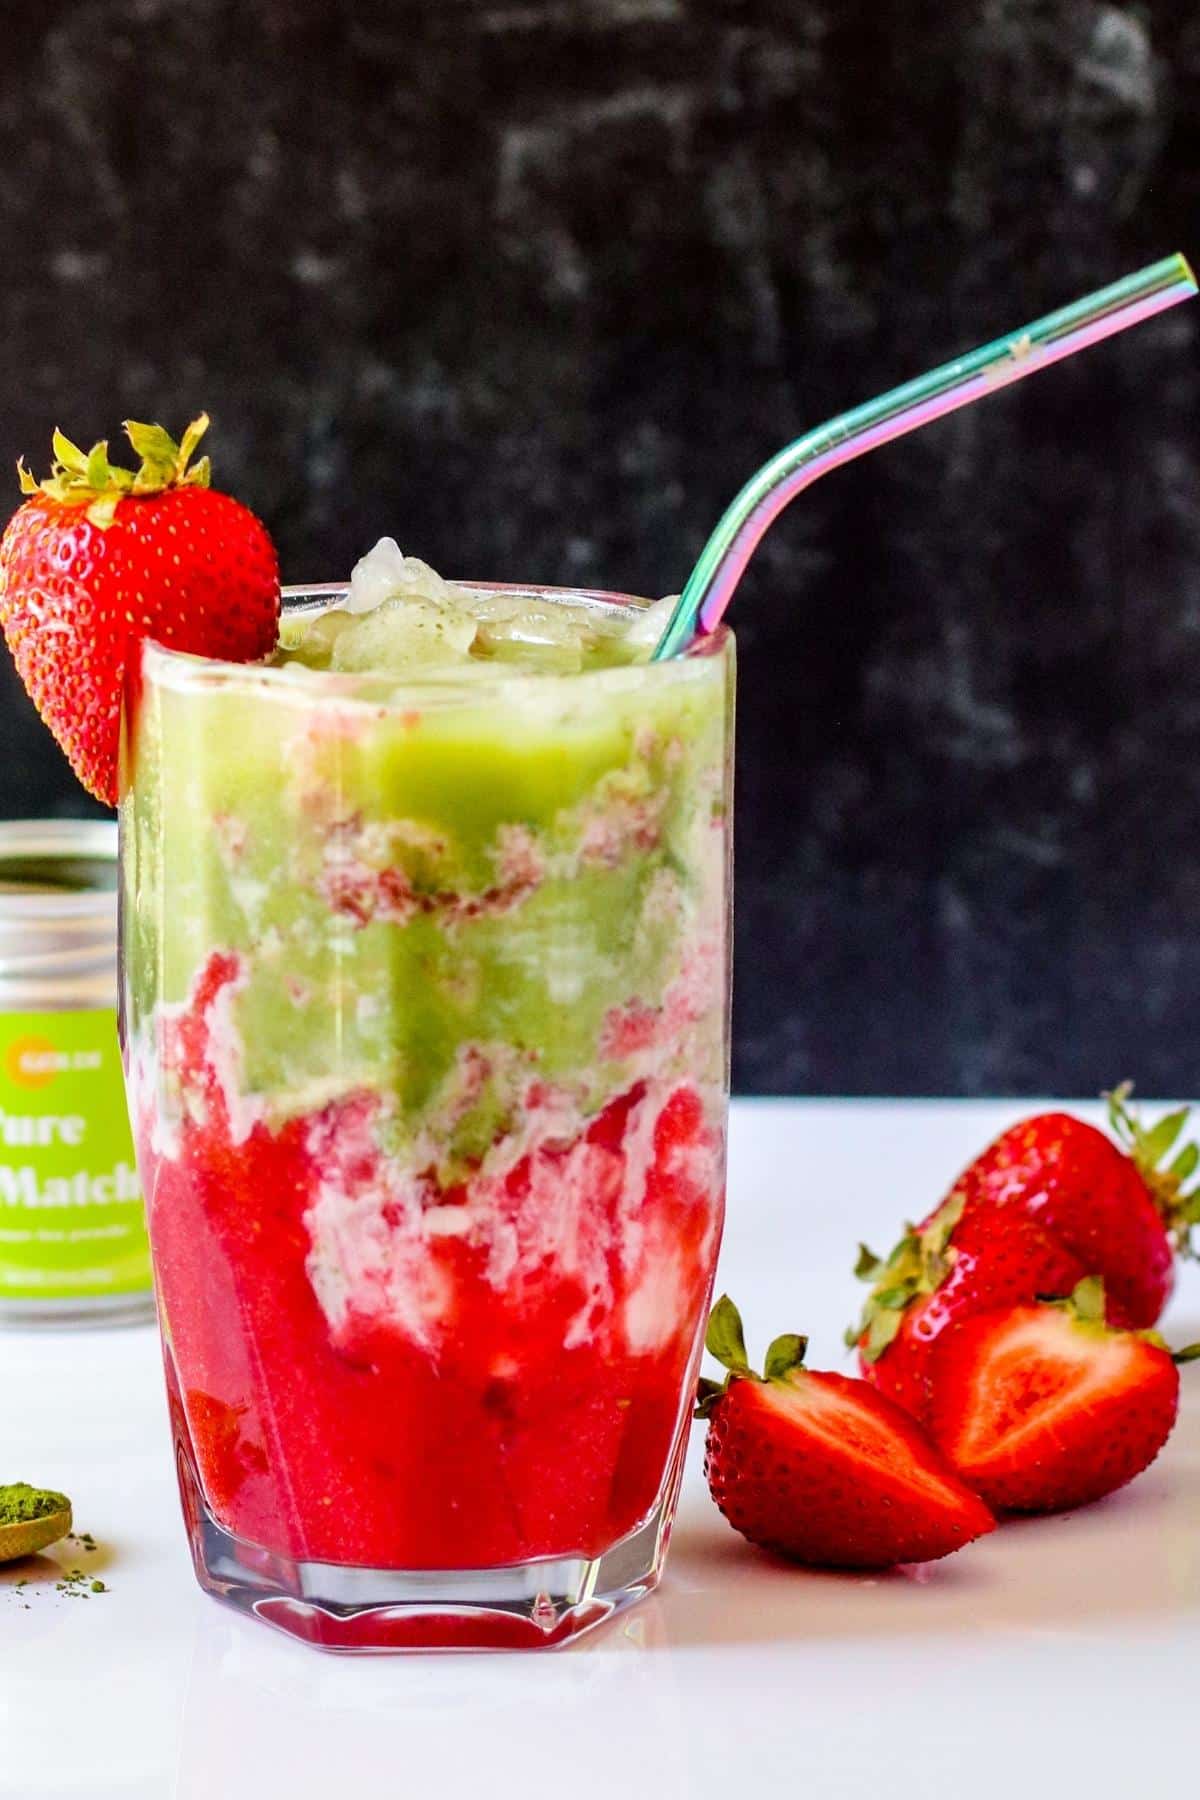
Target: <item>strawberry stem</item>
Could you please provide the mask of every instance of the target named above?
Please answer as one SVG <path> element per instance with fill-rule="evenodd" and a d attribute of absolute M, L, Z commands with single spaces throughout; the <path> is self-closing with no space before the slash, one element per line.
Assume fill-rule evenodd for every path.
<path fill-rule="evenodd" d="M 955 1189 L 920 1233 L 911 1223 L 886 1259 L 879 1259 L 863 1244 L 854 1270 L 858 1279 L 873 1282 L 873 1289 L 863 1307 L 859 1321 L 846 1331 L 844 1340 L 849 1349 L 859 1345 L 861 1357 L 869 1366 L 877 1362 L 898 1334 L 906 1309 L 917 1298 L 937 1290 L 953 1262 L 952 1237 L 964 1210 L 965 1194 Z"/>
<path fill-rule="evenodd" d="M 808 1345 L 807 1337 L 790 1332 L 776 1337 L 768 1347 L 762 1377 L 749 1366 L 741 1318 L 737 1308 L 727 1295 L 722 1295 L 712 1308 L 705 1336 L 705 1347 L 729 1372 L 724 1382 L 718 1383 L 703 1377 L 698 1382 L 694 1417 L 707 1418 L 732 1382 L 745 1379 L 770 1382 L 786 1379 L 792 1371 L 802 1366 Z"/>
<path fill-rule="evenodd" d="M 209 486 L 212 468 L 207 456 L 192 465 L 192 457 L 209 424 L 208 414 L 202 414 L 188 426 L 178 444 L 162 426 L 126 420 L 124 430 L 140 462 L 135 471 L 110 463 L 107 440 L 99 441 L 86 453 L 56 428 L 52 441 L 54 459 L 50 476 L 39 483 L 20 459 L 17 466 L 21 491 L 27 495 L 42 493 L 63 504 L 85 506 L 88 519 L 103 529 L 112 524 L 118 505 L 128 496 L 141 497 L 188 485 Z"/>

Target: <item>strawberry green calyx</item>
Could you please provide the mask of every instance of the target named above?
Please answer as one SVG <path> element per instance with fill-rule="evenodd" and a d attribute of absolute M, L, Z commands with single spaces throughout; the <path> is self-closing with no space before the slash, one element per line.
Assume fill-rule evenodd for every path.
<path fill-rule="evenodd" d="M 1088 1276 L 1080 1281 L 1070 1295 L 1065 1298 L 1041 1302 L 1069 1315 L 1075 1323 L 1099 1337 L 1131 1336 L 1166 1353 L 1177 1366 L 1200 1360 L 1200 1342 L 1174 1351 L 1161 1333 L 1152 1328 L 1129 1333 L 1115 1332 L 1106 1326 L 1106 1300 L 1104 1282 L 1099 1276 Z"/>
<path fill-rule="evenodd" d="M 1148 1127 L 1143 1124 L 1138 1110 L 1129 1105 L 1134 1085 L 1127 1080 L 1102 1096 L 1107 1104 L 1110 1125 L 1119 1142 L 1137 1168 L 1165 1224 L 1177 1254 L 1184 1257 L 1200 1256 L 1192 1235 L 1193 1227 L 1200 1224 L 1200 1181 L 1191 1180 L 1200 1168 L 1200 1144 L 1191 1141 L 1178 1145 L 1191 1110 L 1184 1106 L 1164 1115 Z"/>
<path fill-rule="evenodd" d="M 98 442 L 86 453 L 56 429 L 53 436 L 54 461 L 50 477 L 39 483 L 21 461 L 17 464 L 21 492 L 28 496 L 42 493 L 63 504 L 83 506 L 90 521 L 103 529 L 111 525 L 119 503 L 128 496 L 141 497 L 162 493 L 174 487 L 210 486 L 211 468 L 207 455 L 194 464 L 191 459 L 210 422 L 207 414 L 202 414 L 189 425 L 178 443 L 159 425 L 126 421 L 123 428 L 141 464 L 133 471 L 109 462 L 107 439 Z"/>
<path fill-rule="evenodd" d="M 1106 1303 L 1104 1282 L 1099 1276 L 1088 1276 L 1080 1280 L 1069 1295 L 1042 1303 L 1067 1314 L 1076 1324 L 1094 1329 L 1096 1334 L 1102 1336 L 1110 1335 L 1106 1326 Z M 1161 1338 L 1153 1330 L 1135 1335 L 1164 1348 Z"/>
<path fill-rule="evenodd" d="M 705 1338 L 705 1348 L 728 1372 L 725 1381 L 718 1383 L 703 1377 L 699 1380 L 694 1417 L 706 1419 L 733 1382 L 743 1379 L 761 1382 L 786 1380 L 792 1372 L 803 1365 L 808 1343 L 807 1337 L 792 1333 L 783 1334 L 772 1341 L 766 1352 L 763 1376 L 749 1366 L 740 1313 L 730 1298 L 724 1294 L 715 1304 L 710 1315 Z"/>
<path fill-rule="evenodd" d="M 844 1336 L 848 1348 L 859 1346 L 863 1360 L 871 1366 L 879 1360 L 899 1332 L 905 1311 L 915 1299 L 933 1293 L 941 1284 L 953 1263 L 954 1252 L 950 1241 L 964 1211 L 965 1194 L 952 1193 L 921 1232 L 907 1224 L 904 1234 L 887 1258 L 878 1258 L 863 1244 L 854 1271 L 857 1278 L 874 1284 L 857 1324 L 849 1328 Z"/>

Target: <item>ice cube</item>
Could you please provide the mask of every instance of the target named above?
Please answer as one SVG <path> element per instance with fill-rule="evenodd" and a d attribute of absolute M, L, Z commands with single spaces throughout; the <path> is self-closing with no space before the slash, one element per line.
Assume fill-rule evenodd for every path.
<path fill-rule="evenodd" d="M 350 587 L 345 606 L 347 611 L 357 614 L 370 611 L 397 593 L 403 583 L 405 558 L 394 538 L 384 536 L 356 563 L 351 573 Z"/>
<path fill-rule="evenodd" d="M 349 629 L 343 629 L 333 645 L 330 665 L 334 670 L 401 673 L 413 668 L 435 665 L 455 666 L 467 657 L 475 634 L 475 623 L 462 613 L 427 600 L 415 598 L 391 598 L 356 617 Z"/>
<path fill-rule="evenodd" d="M 625 633 L 622 647 L 629 662 L 647 662 L 662 636 L 679 599 L 679 595 L 668 595 L 644 609 L 632 614 L 632 620 Z"/>
<path fill-rule="evenodd" d="M 404 556 L 394 538 L 383 538 L 354 566 L 346 608 L 355 614 L 373 610 L 388 599 L 407 596 L 465 608 L 472 608 L 472 596 L 442 577 L 428 564 L 416 557 Z"/>
<path fill-rule="evenodd" d="M 417 557 L 405 556 L 402 561 L 398 584 L 394 590 L 396 594 L 431 600 L 447 605 L 470 605 L 470 598 L 464 591 L 442 577 L 427 563 Z"/>
<path fill-rule="evenodd" d="M 512 607 L 507 617 L 490 617 L 480 621 L 474 654 L 488 656 L 498 661 L 517 663 L 532 670 L 577 671 L 582 663 L 582 632 L 561 606 L 525 598 Z"/>
<path fill-rule="evenodd" d="M 354 628 L 355 616 L 343 609 L 333 608 L 323 613 L 312 621 L 297 648 L 296 654 L 311 667 L 328 669 L 333 649 L 339 637 L 348 629 Z"/>

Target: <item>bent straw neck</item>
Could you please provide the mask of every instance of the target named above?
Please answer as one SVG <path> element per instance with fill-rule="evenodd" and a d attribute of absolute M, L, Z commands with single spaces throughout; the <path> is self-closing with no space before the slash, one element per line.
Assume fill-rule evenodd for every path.
<path fill-rule="evenodd" d="M 1185 258 L 1169 257 L 828 421 L 784 448 L 751 478 L 726 511 L 701 554 L 654 654 L 654 661 L 679 653 L 697 632 L 711 632 L 719 622 L 760 539 L 796 495 L 829 470 L 1120 331 L 1196 293 L 1196 282 Z"/>

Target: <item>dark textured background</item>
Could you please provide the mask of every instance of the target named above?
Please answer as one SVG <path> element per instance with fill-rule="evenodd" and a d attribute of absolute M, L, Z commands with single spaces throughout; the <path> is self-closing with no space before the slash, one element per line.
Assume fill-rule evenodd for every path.
<path fill-rule="evenodd" d="M 679 586 L 720 508 L 764 454 L 831 412 L 1174 248 L 1200 250 L 1200 19 L 1193 1 L 977 0 L 959 7 L 906 0 L 354 0 L 114 0 L 21 6 L 9 2 L 0 75 L 0 466 L 25 450 L 44 468 L 52 422 L 88 442 L 131 414 L 176 424 L 209 407 L 218 475 L 270 521 L 290 579 L 338 575 L 384 530 L 450 573 L 568 580 L 656 593 Z M 1194 1089 L 1200 1033 L 1200 573 L 1200 303 L 837 474 L 804 497 L 765 544 L 735 608 L 742 649 L 736 1080 L 744 1090 L 881 1092 L 1089 1091 L 1128 1071 L 1149 1091 Z M 0 687 L 0 814 L 88 810 L 5 665 Z"/>

